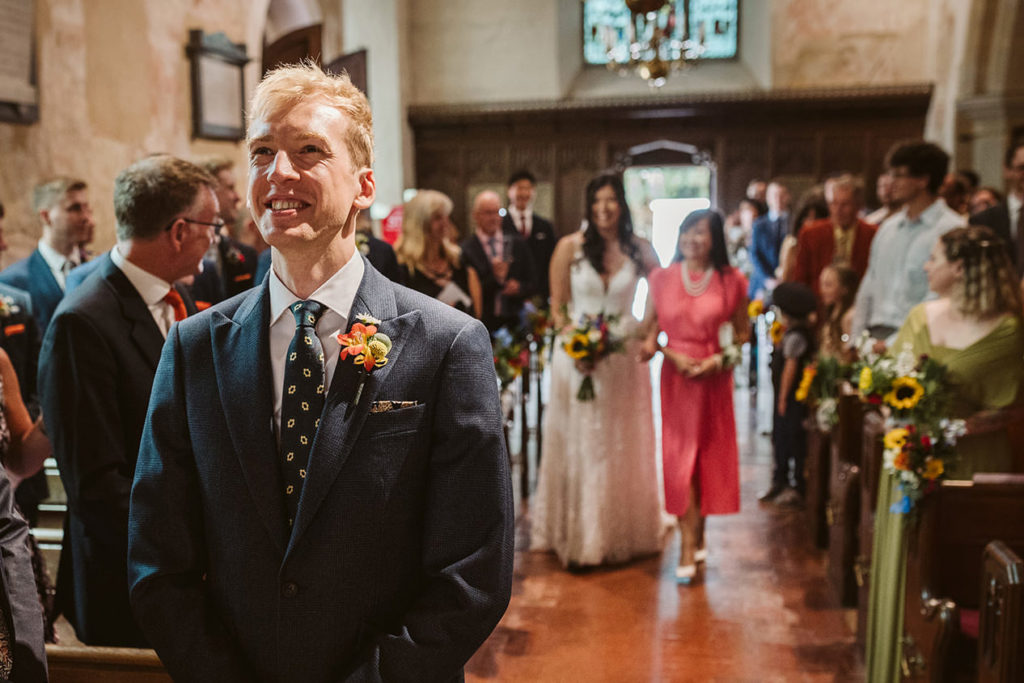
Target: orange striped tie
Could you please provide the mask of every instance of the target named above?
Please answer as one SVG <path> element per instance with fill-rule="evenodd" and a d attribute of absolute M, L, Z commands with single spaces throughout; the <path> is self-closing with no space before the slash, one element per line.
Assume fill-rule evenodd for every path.
<path fill-rule="evenodd" d="M 180 294 L 173 286 L 168 293 L 163 297 L 163 301 L 170 305 L 174 313 L 175 321 L 180 321 L 185 319 L 188 315 L 185 304 Z"/>

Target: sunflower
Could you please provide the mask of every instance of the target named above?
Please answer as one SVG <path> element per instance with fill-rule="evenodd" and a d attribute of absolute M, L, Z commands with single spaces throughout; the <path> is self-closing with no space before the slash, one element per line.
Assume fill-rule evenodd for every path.
<path fill-rule="evenodd" d="M 795 393 L 795 399 L 799 402 L 805 402 L 808 397 L 809 392 L 817 371 L 814 366 L 807 366 L 804 369 L 800 383 Z"/>
<path fill-rule="evenodd" d="M 567 354 L 575 360 L 585 359 L 589 354 L 590 341 L 586 333 L 576 333 L 571 337 L 569 341 L 564 344 L 564 348 Z"/>
<path fill-rule="evenodd" d="M 884 435 L 883 442 L 885 449 L 894 449 L 898 450 L 903 448 L 907 441 L 909 434 L 908 430 L 904 428 L 896 428 L 889 431 Z"/>
<path fill-rule="evenodd" d="M 933 481 L 944 473 L 944 464 L 942 459 L 938 458 L 930 458 L 926 461 L 924 471 L 922 475 L 924 478 Z"/>
<path fill-rule="evenodd" d="M 762 299 L 755 299 L 749 302 L 747 310 L 749 318 L 756 318 L 764 313 L 764 305 Z"/>
<path fill-rule="evenodd" d="M 873 384 L 873 375 L 870 367 L 864 366 L 860 372 L 858 380 L 858 390 L 862 395 L 866 395 L 871 391 Z"/>
<path fill-rule="evenodd" d="M 890 391 L 884 397 L 885 402 L 894 408 L 900 410 L 906 410 L 914 408 L 925 394 L 924 389 L 915 377 L 903 376 L 893 380 Z"/>
<path fill-rule="evenodd" d="M 785 333 L 785 329 L 781 322 L 774 320 L 769 331 L 773 345 L 779 345 L 782 341 L 783 337 Z"/>

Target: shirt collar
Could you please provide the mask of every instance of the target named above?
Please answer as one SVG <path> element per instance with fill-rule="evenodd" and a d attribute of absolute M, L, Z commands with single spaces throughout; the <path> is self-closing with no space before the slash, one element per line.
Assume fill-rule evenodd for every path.
<path fill-rule="evenodd" d="M 1021 206 L 1024 201 L 1022 198 L 1013 193 L 1009 193 L 1007 196 L 1007 206 L 1011 216 L 1015 216 L 1020 210 Z"/>
<path fill-rule="evenodd" d="M 517 227 L 521 224 L 522 219 L 529 216 L 532 212 L 532 205 L 528 205 L 525 211 L 521 211 L 513 204 L 509 204 L 508 211 L 512 217 Z"/>
<path fill-rule="evenodd" d="M 937 222 L 940 216 L 947 207 L 945 201 L 941 198 L 936 198 L 936 200 L 920 213 L 916 219 L 910 219 L 905 205 L 897 215 L 899 225 L 904 226 L 923 224 L 933 224 Z"/>
<path fill-rule="evenodd" d="M 323 304 L 336 313 L 347 323 L 356 293 L 364 275 L 365 267 L 362 256 L 356 251 L 349 261 L 307 298 Z M 300 300 L 279 278 L 273 268 L 271 268 L 269 282 L 270 306 L 270 321 L 271 327 L 277 322 L 293 303 Z"/>
<path fill-rule="evenodd" d="M 126 259 L 118 247 L 114 246 L 110 253 L 111 260 L 124 274 L 135 288 L 148 307 L 162 300 L 171 289 L 171 284 L 152 274 Z"/>
<path fill-rule="evenodd" d="M 69 261 L 76 266 L 78 262 L 71 256 L 66 257 L 56 251 L 48 244 L 44 241 L 40 240 L 37 246 L 39 253 L 52 271 L 62 271 L 65 262 Z"/>

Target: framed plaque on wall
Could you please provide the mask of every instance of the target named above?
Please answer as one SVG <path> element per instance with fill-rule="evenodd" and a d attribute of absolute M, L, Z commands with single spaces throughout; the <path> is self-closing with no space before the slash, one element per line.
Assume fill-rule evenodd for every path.
<path fill-rule="evenodd" d="M 244 112 L 245 101 L 243 68 L 249 61 L 244 44 L 231 42 L 224 33 L 206 34 L 200 30 L 190 30 L 187 51 L 191 64 L 192 109 L 193 119 L 193 137 L 224 140 L 239 140 L 244 138 L 245 131 Z"/>

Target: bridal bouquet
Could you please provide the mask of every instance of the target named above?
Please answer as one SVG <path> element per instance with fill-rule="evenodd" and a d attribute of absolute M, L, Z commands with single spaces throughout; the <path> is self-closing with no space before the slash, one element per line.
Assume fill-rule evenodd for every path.
<path fill-rule="evenodd" d="M 596 398 L 591 374 L 597 362 L 611 353 L 621 351 L 624 346 L 624 340 L 613 334 L 610 329 L 618 320 L 618 316 L 602 314 L 595 315 L 584 315 L 578 323 L 568 332 L 568 340 L 563 345 L 564 350 L 576 362 L 576 366 L 585 375 L 576 396 L 579 401 L 589 401 Z"/>

